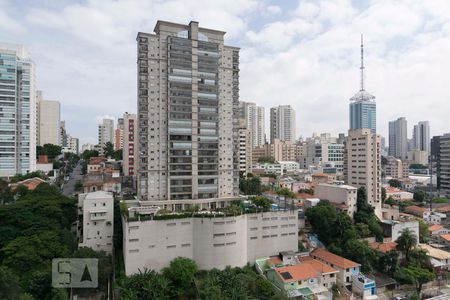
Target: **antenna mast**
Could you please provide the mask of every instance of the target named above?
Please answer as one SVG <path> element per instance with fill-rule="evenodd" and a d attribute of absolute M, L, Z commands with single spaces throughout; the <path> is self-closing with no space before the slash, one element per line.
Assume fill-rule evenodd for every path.
<path fill-rule="evenodd" d="M 363 34 L 361 34 L 361 64 L 360 68 L 361 76 L 361 83 L 360 91 L 364 91 L 365 90 L 364 87 L 364 53 L 363 38 Z"/>

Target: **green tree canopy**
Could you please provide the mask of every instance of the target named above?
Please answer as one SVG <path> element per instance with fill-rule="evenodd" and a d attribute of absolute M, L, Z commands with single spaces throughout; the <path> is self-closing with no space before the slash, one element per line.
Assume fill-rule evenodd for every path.
<path fill-rule="evenodd" d="M 395 179 L 392 179 L 388 181 L 388 184 L 392 187 L 401 188 L 401 182 L 399 180 Z"/>
<path fill-rule="evenodd" d="M 410 230 L 406 228 L 401 233 L 401 234 L 396 241 L 397 245 L 397 249 L 403 253 L 405 257 L 405 260 L 408 264 L 410 260 L 410 254 L 411 252 L 415 247 L 417 243 L 417 239 L 413 232 Z"/>
<path fill-rule="evenodd" d="M 262 157 L 258 159 L 258 163 L 268 163 L 273 164 L 277 163 L 277 162 L 274 157 L 270 156 L 266 156 Z"/>
<path fill-rule="evenodd" d="M 266 197 L 262 196 L 257 196 L 250 199 L 252 202 L 252 203 L 258 207 L 263 209 L 265 211 L 269 210 L 273 201 L 270 199 Z"/>
<path fill-rule="evenodd" d="M 426 193 L 422 190 L 415 189 L 413 193 L 413 197 L 414 201 L 418 202 L 422 202 L 425 201 Z"/>
<path fill-rule="evenodd" d="M 62 147 L 58 145 L 50 144 L 45 144 L 42 146 L 37 146 L 36 149 L 36 153 L 37 157 L 40 155 L 47 155 L 49 160 L 53 160 L 54 159 L 62 153 Z"/>
<path fill-rule="evenodd" d="M 179 257 L 171 261 L 168 267 L 163 270 L 163 274 L 171 283 L 173 287 L 174 296 L 179 297 L 185 295 L 186 291 L 191 289 L 191 285 L 193 284 L 194 277 L 198 269 L 197 264 L 192 260 L 187 258 Z"/>
<path fill-rule="evenodd" d="M 414 266 L 409 266 L 402 269 L 405 274 L 410 281 L 415 287 L 416 288 L 416 292 L 420 295 L 423 285 L 424 284 L 434 279 L 434 273 L 420 267 Z"/>
<path fill-rule="evenodd" d="M 99 156 L 99 152 L 96 150 L 85 150 L 81 155 L 82 158 L 87 161 L 92 157 L 97 157 Z"/>
<path fill-rule="evenodd" d="M 115 152 L 114 147 L 114 145 L 110 142 L 106 142 L 104 146 L 103 147 L 103 152 L 105 157 L 114 157 Z"/>

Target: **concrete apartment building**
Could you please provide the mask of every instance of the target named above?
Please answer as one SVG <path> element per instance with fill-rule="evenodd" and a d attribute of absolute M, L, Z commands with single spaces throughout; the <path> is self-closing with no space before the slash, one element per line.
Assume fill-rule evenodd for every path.
<path fill-rule="evenodd" d="M 254 103 L 249 102 L 239 101 L 239 118 L 245 120 L 246 126 L 250 131 L 251 133 L 252 144 L 251 145 L 252 148 L 258 147 L 265 144 L 266 141 L 265 136 L 265 108 L 258 106 Z"/>
<path fill-rule="evenodd" d="M 58 101 L 44 100 L 42 96 L 42 91 L 37 91 L 37 145 L 43 146 L 43 145 L 48 144 L 61 145 L 60 136 L 60 102 Z"/>
<path fill-rule="evenodd" d="M 79 213 L 78 223 L 79 233 L 78 231 L 79 247 L 89 247 L 96 251 L 104 251 L 110 254 L 112 253 L 113 245 L 114 204 L 114 202 L 112 194 L 104 191 L 98 191 L 90 193 L 79 194 L 78 199 L 78 215 Z"/>
<path fill-rule="evenodd" d="M 337 206 L 338 209 L 344 211 L 353 219 L 354 214 L 357 209 L 356 205 L 357 199 L 357 188 L 347 185 L 341 185 L 323 184 L 323 183 L 317 185 L 314 190 L 314 196 L 322 200 L 327 200 L 331 203 Z"/>
<path fill-rule="evenodd" d="M 416 150 L 425 151 L 427 154 L 427 158 L 430 153 L 430 147 L 431 147 L 430 143 L 431 139 L 430 134 L 430 130 L 429 121 L 421 121 L 416 125 L 414 125 L 413 132 L 413 140 L 412 138 L 413 145 L 413 149 Z"/>
<path fill-rule="evenodd" d="M 138 109 L 139 147 L 138 194 L 139 200 L 158 205 L 164 205 L 171 208 L 173 203 L 180 206 L 185 203 L 195 204 L 210 203 L 212 207 L 225 204 L 237 198 L 239 190 L 238 144 L 239 61 L 239 48 L 224 45 L 224 32 L 199 27 L 197 22 L 192 22 L 187 25 L 158 21 L 154 30 L 156 34 L 139 33 L 137 38 L 138 46 L 138 86 L 139 92 Z"/>
<path fill-rule="evenodd" d="M 114 149 L 116 150 L 123 149 L 124 139 L 124 119 L 122 118 L 118 118 L 117 125 L 115 132 Z"/>
<path fill-rule="evenodd" d="M 270 142 L 273 144 L 276 138 L 282 141 L 296 142 L 296 118 L 294 109 L 289 105 L 279 105 L 281 106 L 274 107 L 270 109 Z"/>
<path fill-rule="evenodd" d="M 124 122 L 123 137 L 123 172 L 124 176 L 135 176 L 138 162 L 137 155 L 137 142 L 138 133 L 137 118 L 136 114 L 131 114 L 126 112 L 123 117 Z"/>
<path fill-rule="evenodd" d="M 0 118 L 2 125 L 0 133 L 0 177 L 7 177 L 19 174 L 23 174 L 35 170 L 36 166 L 36 99 L 35 76 L 35 66 L 25 48 L 21 45 L 0 43 L 0 107 L 2 114 Z"/>
<path fill-rule="evenodd" d="M 338 138 L 334 138 L 328 133 L 324 133 L 319 136 L 314 136 L 306 140 L 303 144 L 303 154 L 300 158 L 301 167 L 305 169 L 309 168 L 311 166 L 318 166 L 333 165 L 339 173 L 343 172 L 343 167 L 344 144 L 338 142 Z"/>
<path fill-rule="evenodd" d="M 370 129 L 358 129 L 356 130 L 350 130 L 347 138 L 344 159 L 344 175 L 346 183 L 357 188 L 365 187 L 367 196 L 368 203 L 374 207 L 376 215 L 381 218 L 381 159 L 380 148 L 381 139 L 380 135 L 372 134 Z"/>
<path fill-rule="evenodd" d="M 70 149 L 70 153 L 71 152 L 78 155 L 79 153 L 79 138 L 69 137 L 68 141 L 69 139 L 68 148 Z"/>
<path fill-rule="evenodd" d="M 416 150 L 412 150 L 407 152 L 407 160 L 412 164 L 417 164 L 428 165 L 428 152 L 426 151 Z"/>
<path fill-rule="evenodd" d="M 60 135 L 60 146 L 64 148 L 64 147 L 68 147 L 68 135 L 65 126 L 65 121 L 60 121 L 59 129 Z"/>
<path fill-rule="evenodd" d="M 246 127 L 245 122 L 240 122 L 239 135 L 239 169 L 240 173 L 245 174 L 252 173 L 252 135 L 251 130 Z M 245 121 L 242 118 L 241 121 Z"/>
<path fill-rule="evenodd" d="M 114 145 L 115 140 L 114 127 L 114 120 L 112 119 L 104 118 L 98 126 L 98 143 L 102 148 L 108 142 L 112 143 Z"/>
<path fill-rule="evenodd" d="M 409 164 L 406 162 L 392 156 L 388 156 L 387 158 L 386 156 L 387 162 L 385 166 L 385 175 L 386 177 L 390 177 L 396 179 L 406 179 L 408 178 L 409 170 Z"/>
<path fill-rule="evenodd" d="M 148 220 L 140 221 L 136 214 L 145 213 L 146 207 L 139 207 L 136 211 L 129 209 L 129 221 L 123 222 L 125 271 L 128 276 L 137 272 L 145 267 L 158 271 L 167 266 L 171 260 L 179 256 L 194 259 L 200 269 L 224 268 L 228 266 L 237 266 L 242 267 L 249 263 L 254 263 L 256 258 L 268 256 L 284 251 L 297 251 L 298 245 L 298 214 L 297 210 L 267 212 L 263 213 L 246 214 L 232 217 L 197 217 L 166 220 Z"/>
<path fill-rule="evenodd" d="M 450 134 L 444 134 L 440 139 L 440 146 L 438 166 L 438 181 L 440 185 L 440 193 L 450 199 Z"/>
<path fill-rule="evenodd" d="M 273 157 L 277 161 L 299 161 L 299 160 L 303 153 L 303 146 L 299 144 L 288 141 L 283 141 L 276 139 L 270 144 L 265 144 L 259 147 L 254 148 L 252 151 L 252 161 L 254 165 L 261 157 L 265 157 L 269 156 Z"/>
<path fill-rule="evenodd" d="M 407 127 L 407 121 L 403 116 L 394 121 L 389 121 L 389 148 L 388 152 L 389 156 L 393 156 L 400 159 L 405 160 L 407 159 L 408 148 Z"/>

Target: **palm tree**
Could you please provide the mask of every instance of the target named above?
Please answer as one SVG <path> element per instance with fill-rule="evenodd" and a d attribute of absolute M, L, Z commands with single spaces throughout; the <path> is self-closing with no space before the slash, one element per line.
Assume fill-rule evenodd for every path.
<path fill-rule="evenodd" d="M 410 254 L 411 252 L 417 244 L 417 238 L 411 230 L 406 228 L 401 233 L 401 234 L 396 241 L 398 250 L 402 252 L 405 256 L 405 259 L 407 263 L 409 262 L 410 258 Z"/>

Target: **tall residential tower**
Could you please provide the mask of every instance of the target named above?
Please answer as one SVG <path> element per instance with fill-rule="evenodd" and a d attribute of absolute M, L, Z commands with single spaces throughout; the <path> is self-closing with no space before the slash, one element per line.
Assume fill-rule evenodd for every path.
<path fill-rule="evenodd" d="M 281 106 L 270 108 L 270 141 L 272 144 L 276 138 L 282 141 L 295 142 L 296 136 L 296 118 L 294 109 L 289 105 L 281 105 Z"/>
<path fill-rule="evenodd" d="M 358 129 L 367 128 L 371 130 L 371 133 L 376 134 L 376 107 L 375 96 L 372 95 L 365 90 L 364 57 L 364 52 L 363 39 L 361 34 L 361 56 L 360 77 L 361 75 L 360 84 L 360 91 L 350 98 L 350 129 Z"/>
<path fill-rule="evenodd" d="M 139 137 L 138 198 L 151 204 L 162 205 L 169 209 L 182 209 L 194 204 L 203 207 L 223 206 L 238 196 L 239 170 L 238 166 L 239 128 L 239 48 L 224 45 L 224 36 L 225 32 L 199 27 L 197 22 L 191 22 L 187 25 L 158 21 L 152 34 L 139 32 L 137 37 L 138 49 L 138 133 Z"/>
<path fill-rule="evenodd" d="M 240 101 L 239 104 L 239 118 L 245 120 L 246 128 L 250 130 L 251 138 L 251 147 L 254 148 L 265 144 L 265 107 L 256 106 L 255 103 Z"/>
<path fill-rule="evenodd" d="M 35 78 L 35 67 L 24 47 L 20 45 L 8 44 L 0 44 L 0 108 L 1 112 L 0 119 L 1 126 L 0 137 L 0 177 L 5 177 L 12 176 L 19 173 L 22 174 L 35 170 L 36 156 L 36 101 Z"/>
<path fill-rule="evenodd" d="M 407 124 L 407 120 L 403 117 L 396 120 L 389 122 L 389 148 L 388 152 L 389 156 L 393 156 L 402 160 L 406 160 L 408 151 Z"/>

